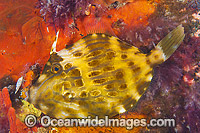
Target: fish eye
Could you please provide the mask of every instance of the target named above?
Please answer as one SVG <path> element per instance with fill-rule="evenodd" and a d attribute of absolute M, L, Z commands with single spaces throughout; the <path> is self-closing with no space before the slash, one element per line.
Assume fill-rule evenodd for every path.
<path fill-rule="evenodd" d="M 55 71 L 58 71 L 60 69 L 57 67 L 55 67 Z"/>
<path fill-rule="evenodd" d="M 54 64 L 51 69 L 51 70 L 53 73 L 57 73 L 61 70 L 61 66 L 58 64 Z"/>

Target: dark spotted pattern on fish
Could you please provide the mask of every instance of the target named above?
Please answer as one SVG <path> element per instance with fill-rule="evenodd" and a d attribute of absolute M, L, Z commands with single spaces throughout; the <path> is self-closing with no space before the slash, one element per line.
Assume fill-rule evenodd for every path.
<path fill-rule="evenodd" d="M 182 26 L 179 26 L 165 37 L 149 55 L 144 54 L 135 47 L 124 42 L 115 37 L 102 34 L 94 34 L 88 35 L 75 43 L 70 47 L 64 49 L 56 53 L 57 52 L 52 53 L 50 58 L 37 82 L 30 88 L 30 102 L 47 114 L 53 117 L 60 118 L 79 118 L 98 115 L 100 117 L 107 115 L 111 117 L 117 114 L 122 113 L 134 106 L 148 87 L 152 78 L 152 71 L 154 66 L 163 62 L 173 53 L 183 40 L 184 34 Z"/>

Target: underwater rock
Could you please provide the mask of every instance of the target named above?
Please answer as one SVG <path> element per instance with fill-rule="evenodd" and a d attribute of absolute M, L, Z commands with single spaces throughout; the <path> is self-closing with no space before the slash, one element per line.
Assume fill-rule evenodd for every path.
<path fill-rule="evenodd" d="M 175 118 L 176 122 L 176 128 L 167 128 L 167 130 L 172 132 L 176 131 L 181 132 L 185 131 L 190 132 L 196 132 L 200 130 L 199 128 L 200 120 L 199 122 L 200 112 L 200 101 L 199 76 L 197 73 L 199 73 L 199 65 L 200 57 L 199 59 L 200 49 L 200 39 L 195 37 L 189 37 L 189 42 L 185 41 L 184 43 L 188 45 L 181 45 L 178 51 L 166 62 L 160 65 L 159 67 L 155 68 L 155 75 L 153 79 L 152 83 L 143 98 L 140 102 L 141 102 L 135 110 L 143 114 L 149 114 L 153 115 L 157 118 Z M 191 79 L 189 80 L 184 80 L 184 76 L 190 75 Z M 190 80 L 193 80 L 192 84 Z M 147 107 L 151 107 L 148 110 Z"/>

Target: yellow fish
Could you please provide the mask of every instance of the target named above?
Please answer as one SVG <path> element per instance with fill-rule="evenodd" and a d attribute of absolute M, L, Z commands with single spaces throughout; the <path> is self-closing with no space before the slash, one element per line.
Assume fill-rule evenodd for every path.
<path fill-rule="evenodd" d="M 102 117 L 107 116 L 111 117 L 124 112 L 133 107 L 138 101 L 148 87 L 153 76 L 153 67 L 162 63 L 170 57 L 179 46 L 185 37 L 184 28 L 180 25 L 159 42 L 155 48 L 149 54 L 145 54 L 139 51 L 139 49 L 113 36 L 109 36 L 104 34 L 91 34 L 84 37 L 72 45 L 58 52 L 55 51 L 55 46 L 56 42 L 54 43 L 50 58 L 46 64 L 42 73 L 34 85 L 30 88 L 29 101 L 42 111 L 51 117 L 60 118 L 82 118 L 90 116 L 97 116 Z"/>

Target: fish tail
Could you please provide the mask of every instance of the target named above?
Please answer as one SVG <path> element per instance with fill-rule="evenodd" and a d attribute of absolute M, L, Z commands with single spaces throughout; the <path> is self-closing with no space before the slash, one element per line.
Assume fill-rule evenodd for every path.
<path fill-rule="evenodd" d="M 172 31 L 157 44 L 156 48 L 157 48 L 163 51 L 164 57 L 165 55 L 165 60 L 167 60 L 175 51 L 180 45 L 182 42 L 185 36 L 184 31 L 184 27 L 183 29 L 182 25 L 180 25 Z"/>
<path fill-rule="evenodd" d="M 168 59 L 175 51 L 180 45 L 182 42 L 185 36 L 184 31 L 184 27 L 181 25 L 180 25 L 177 27 L 166 36 L 156 45 L 155 49 L 152 50 L 151 53 L 148 58 L 151 59 L 151 62 L 153 65 L 160 64 Z"/>

